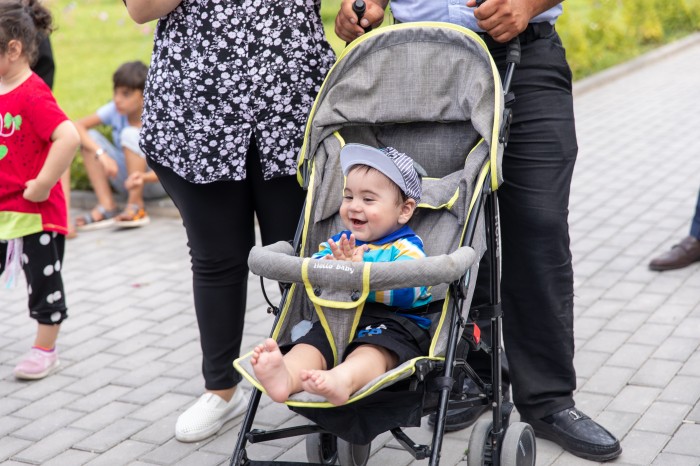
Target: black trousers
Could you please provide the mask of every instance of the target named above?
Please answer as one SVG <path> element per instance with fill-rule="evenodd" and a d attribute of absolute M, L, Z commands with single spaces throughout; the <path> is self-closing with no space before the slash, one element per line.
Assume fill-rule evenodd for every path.
<path fill-rule="evenodd" d="M 293 175 L 264 181 L 256 144 L 251 141 L 246 163 L 247 177 L 242 181 L 222 181 L 206 184 L 192 184 L 168 169 L 148 160 L 165 189 L 179 210 L 186 230 L 192 265 L 194 300 L 203 354 L 202 366 L 206 390 L 230 389 L 241 381 L 241 376 L 232 367 L 233 360 L 239 356 L 245 318 L 248 269 L 247 262 L 249 251 L 255 243 L 254 217 L 257 217 L 263 244 L 267 245 L 282 240 L 293 240 L 303 203 L 304 193 Z"/>
<path fill-rule="evenodd" d="M 574 350 L 573 325 L 573 274 L 568 227 L 568 207 L 571 181 L 578 148 L 576 138 L 571 86 L 571 74 L 560 39 L 554 30 L 544 36 L 522 42 L 522 57 L 513 77 L 512 90 L 515 96 L 513 108 L 514 118 L 503 161 L 504 183 L 498 192 L 502 239 L 502 295 L 504 343 L 514 402 L 519 411 L 540 418 L 574 405 L 573 394 L 576 384 L 573 362 Z M 488 260 L 481 263 L 474 303 L 483 303 L 488 301 Z M 490 49 L 502 75 L 505 68 L 505 47 L 490 42 Z M 472 361 L 479 372 L 489 369 L 488 359 Z M 483 336 L 489 332 L 480 321 Z"/>

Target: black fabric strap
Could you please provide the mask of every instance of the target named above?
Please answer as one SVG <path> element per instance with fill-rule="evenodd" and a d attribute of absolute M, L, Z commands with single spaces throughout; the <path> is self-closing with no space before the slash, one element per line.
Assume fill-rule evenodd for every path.
<path fill-rule="evenodd" d="M 555 29 L 554 26 L 547 22 L 541 22 L 537 23 L 529 23 L 526 29 L 520 33 L 518 37 L 521 45 L 527 44 L 536 40 L 550 36 Z M 508 43 L 503 43 L 495 41 L 491 36 L 486 33 L 478 33 L 478 34 L 486 44 L 490 48 L 506 47 Z"/>
<path fill-rule="evenodd" d="M 547 22 L 539 22 L 537 23 L 529 23 L 527 27 L 518 37 L 521 44 L 526 44 L 535 40 L 548 37 L 555 30 L 555 26 Z M 505 46 L 507 43 L 496 42 L 491 36 L 484 32 L 476 32 L 488 46 L 491 47 Z M 402 22 L 394 18 L 394 24 L 402 24 Z"/>

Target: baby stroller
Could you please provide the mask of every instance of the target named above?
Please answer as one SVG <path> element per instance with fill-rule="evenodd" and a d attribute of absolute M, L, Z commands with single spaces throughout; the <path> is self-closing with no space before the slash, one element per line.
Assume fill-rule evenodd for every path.
<path fill-rule="evenodd" d="M 262 389 L 253 373 L 249 353 L 235 361 L 234 366 L 255 388 L 231 460 L 231 465 L 298 464 L 285 461 L 256 461 L 247 457 L 246 444 L 306 435 L 307 458 L 313 464 L 365 465 L 368 461 L 372 439 L 387 431 L 416 459 L 429 459 L 431 466 L 439 463 L 447 409 L 491 405 L 492 419 L 481 419 L 472 430 L 468 445 L 468 465 L 535 465 L 535 441 L 533 429 L 526 423 L 508 424 L 513 405 L 504 401 L 501 391 L 500 280 L 497 198 L 503 145 L 507 138 L 509 115 L 499 74 L 485 44 L 473 31 L 442 23 L 407 23 L 388 27 L 365 34 L 346 48 L 326 78 L 309 117 L 299 161 L 299 178 L 308 195 L 293 245 L 283 242 L 251 250 L 248 264 L 254 274 L 280 282 L 283 289 L 280 307 L 270 306 L 276 317 L 271 336 L 281 344 L 292 342 L 301 324 L 320 320 L 339 362 L 354 331 L 369 291 L 429 285 L 434 299 L 425 315 L 432 320 L 429 354 L 409 361 L 375 379 L 353 395 L 345 405 L 335 407 L 321 397 L 303 392 L 290 396 L 287 407 L 311 420 L 312 424 L 274 430 L 252 429 Z M 349 142 L 379 147 L 391 146 L 412 156 L 429 174 L 423 178 L 423 198 L 409 224 L 424 241 L 427 259 L 386 263 L 332 262 L 333 268 L 314 266 L 321 262 L 309 259 L 320 243 L 344 228 L 337 212 L 342 201 L 343 179 L 339 159 L 340 147 Z M 490 255 L 491 305 L 479 311 L 482 318 L 490 311 L 492 344 L 487 346 L 469 313 L 480 259 L 487 250 Z M 411 440 L 401 428 L 420 426 L 422 416 L 434 413 L 436 421 L 431 445 L 421 445 Z M 467 356 L 472 350 L 491 353 L 492 378 L 487 383 L 469 366 Z M 471 378 L 480 393 L 464 393 L 464 377 Z"/>

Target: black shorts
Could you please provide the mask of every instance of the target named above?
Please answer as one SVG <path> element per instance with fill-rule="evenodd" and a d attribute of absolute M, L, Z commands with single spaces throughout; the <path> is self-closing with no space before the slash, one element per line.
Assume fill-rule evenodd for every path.
<path fill-rule="evenodd" d="M 31 234 L 22 238 L 23 246 L 23 256 L 22 265 L 28 288 L 28 305 L 30 317 L 45 325 L 59 325 L 67 318 L 67 309 L 65 299 L 65 294 L 61 271 L 65 246 L 65 236 L 54 232 L 42 232 Z M 4 267 L 8 246 L 7 242 L 0 242 L 0 275 L 4 274 Z"/>
<path fill-rule="evenodd" d="M 348 346 L 343 357 L 343 361 L 355 349 L 360 345 L 369 344 L 385 348 L 395 354 L 398 358 L 397 366 L 413 358 L 429 354 L 430 336 L 428 330 L 422 328 L 408 318 L 382 318 L 381 313 L 395 314 L 385 306 L 374 303 L 366 303 L 365 310 L 369 307 L 372 311 L 371 315 L 362 314 L 354 338 Z M 326 361 L 327 368 L 333 368 L 333 353 L 330 343 L 320 322 L 315 322 L 309 332 L 292 343 L 280 347 L 282 353 L 286 353 L 295 345 L 301 343 L 309 344 L 319 349 Z M 416 335 L 423 336 L 417 339 Z"/>

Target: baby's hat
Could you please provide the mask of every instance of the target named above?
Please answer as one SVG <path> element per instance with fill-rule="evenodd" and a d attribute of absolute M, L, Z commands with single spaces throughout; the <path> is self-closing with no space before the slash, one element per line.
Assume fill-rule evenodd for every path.
<path fill-rule="evenodd" d="M 379 149 L 364 144 L 348 143 L 340 150 L 340 160 L 343 172 L 346 177 L 352 167 L 356 165 L 367 165 L 379 171 L 399 186 L 399 187 L 407 197 L 412 198 L 419 204 L 422 192 L 421 183 L 421 176 L 425 171 L 414 162 L 412 158 L 392 147 Z"/>

